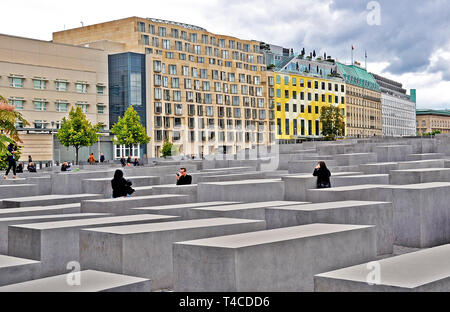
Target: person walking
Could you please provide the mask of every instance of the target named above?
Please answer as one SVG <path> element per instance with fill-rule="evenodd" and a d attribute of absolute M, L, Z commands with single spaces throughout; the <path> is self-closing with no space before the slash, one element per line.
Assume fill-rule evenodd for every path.
<path fill-rule="evenodd" d="M 31 155 L 28 155 L 28 163 L 29 163 L 33 162 L 32 157 Z"/>
<path fill-rule="evenodd" d="M 95 163 L 95 158 L 93 153 L 90 153 L 89 158 L 88 160 L 91 165 L 94 163 Z"/>
<path fill-rule="evenodd" d="M 313 171 L 313 176 L 317 176 L 317 188 L 329 188 L 331 187 L 330 178 L 331 174 L 326 165 L 324 161 L 320 161 L 315 168 L 314 173 Z"/>
<path fill-rule="evenodd" d="M 124 197 L 129 197 L 135 190 L 131 187 L 132 183 L 131 181 L 127 180 L 123 177 L 123 171 L 119 169 L 118 168 L 115 172 L 114 177 L 111 181 L 112 190 L 113 190 L 112 196 L 113 198 Z"/>
<path fill-rule="evenodd" d="M 105 160 L 105 157 L 103 153 L 101 153 L 100 157 L 100 161 L 102 164 Z"/>
<path fill-rule="evenodd" d="M 192 183 L 192 179 L 191 175 L 188 175 L 186 171 L 186 168 L 182 167 L 178 173 L 176 174 L 176 178 L 177 180 L 176 185 L 188 185 Z"/>
<path fill-rule="evenodd" d="M 16 144 L 10 143 L 7 148 L 9 153 L 7 157 L 8 166 L 6 171 L 5 174 L 4 179 L 8 179 L 8 176 L 11 169 L 13 170 L 13 178 L 15 179 L 17 178 L 16 173 L 16 155 L 15 157 L 17 147 L 14 145 Z"/>

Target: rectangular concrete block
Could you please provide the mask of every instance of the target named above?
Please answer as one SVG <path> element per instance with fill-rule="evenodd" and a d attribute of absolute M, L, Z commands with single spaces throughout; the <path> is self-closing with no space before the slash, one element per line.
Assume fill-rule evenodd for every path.
<path fill-rule="evenodd" d="M 310 174 L 299 174 L 283 176 L 281 178 L 285 183 L 285 200 L 292 201 L 306 201 L 306 191 L 309 189 L 313 189 L 317 187 L 317 177 L 314 177 L 311 172 Z M 344 176 L 359 175 L 361 172 L 337 172 L 339 173 L 332 172 L 332 176 L 330 177 L 330 181 L 333 186 L 334 182 L 334 178 L 340 176 Z"/>
<path fill-rule="evenodd" d="M 69 284 L 67 281 L 68 274 L 64 274 L 16 284 L 0 287 L 0 292 L 149 292 L 151 289 L 151 280 L 136 277 L 104 272 L 88 270 L 78 272 L 81 283 L 77 284 Z"/>
<path fill-rule="evenodd" d="M 36 196 L 24 197 L 12 198 L 6 199 L 2 201 L 2 207 L 5 208 L 31 207 L 32 206 L 42 206 L 55 205 L 75 203 L 79 203 L 84 200 L 87 200 L 101 198 L 101 195 L 97 194 L 73 194 L 69 195 L 48 195 Z"/>
<path fill-rule="evenodd" d="M 214 218 L 216 219 L 193 220 L 148 224 L 133 226 L 106 227 L 81 231 L 80 238 L 80 259 L 82 267 L 93 269 L 101 269 L 106 271 L 143 277 L 152 279 L 152 289 L 159 289 L 172 287 L 173 275 L 172 252 L 172 243 L 188 239 L 193 239 L 261 230 L 265 228 L 265 221 L 224 218 Z"/>
<path fill-rule="evenodd" d="M 153 194 L 157 195 L 162 194 L 173 194 L 184 195 L 189 196 L 189 202 L 196 202 L 197 200 L 197 184 L 183 185 L 170 184 L 168 185 L 159 185 L 155 186 L 152 188 L 153 192 Z"/>
<path fill-rule="evenodd" d="M 422 154 L 412 154 L 407 156 L 406 160 L 409 161 L 425 160 L 430 159 L 440 159 L 445 158 L 445 155 L 440 153 L 424 153 Z"/>
<path fill-rule="evenodd" d="M 380 260 L 373 263 L 366 263 L 319 274 L 314 277 L 314 290 L 320 292 L 429 292 L 446 292 L 450 291 L 450 253 L 450 245 L 445 245 L 418 251 Z"/>
<path fill-rule="evenodd" d="M 265 178 L 264 172 L 250 172 L 246 173 L 242 173 L 224 174 L 220 175 L 204 176 L 198 178 L 197 182 L 212 182 L 233 181 L 243 180 L 256 179 L 261 179 Z"/>
<path fill-rule="evenodd" d="M 9 185 L 0 185 L 0 200 L 3 199 L 19 197 L 24 197 L 35 196 L 39 194 L 39 190 L 38 185 L 34 184 L 11 184 Z"/>
<path fill-rule="evenodd" d="M 406 160 L 407 155 L 413 154 L 413 150 L 411 145 L 385 145 L 383 146 L 375 146 L 374 151 L 377 155 L 377 161 L 382 162 L 393 162 L 402 161 Z"/>
<path fill-rule="evenodd" d="M 72 204 L 55 205 L 47 206 L 36 206 L 20 208 L 10 208 L 0 209 L 0 218 L 18 217 L 25 216 L 37 216 L 41 215 L 75 213 L 80 213 L 81 206 L 80 203 L 76 203 Z"/>
<path fill-rule="evenodd" d="M 103 198 L 110 198 L 112 195 L 111 178 L 97 178 L 93 179 L 86 179 L 82 181 L 82 193 L 104 194 Z M 133 188 L 142 186 L 146 186 L 159 185 L 160 183 L 160 177 L 152 176 L 130 176 L 125 178 L 131 181 Z"/>
<path fill-rule="evenodd" d="M 394 230 L 393 221 L 393 207 L 392 203 L 386 202 L 364 201 L 342 201 L 340 202 L 332 202 L 311 204 L 307 204 L 296 206 L 270 207 L 266 208 L 266 223 L 268 229 L 293 226 L 316 223 L 351 224 L 355 224 L 376 225 L 377 239 L 377 252 L 379 255 L 393 253 Z"/>
<path fill-rule="evenodd" d="M 184 195 L 168 194 L 170 195 L 157 195 L 141 196 L 125 198 L 117 198 L 105 199 L 89 200 L 83 201 L 81 205 L 81 212 L 112 213 L 116 215 L 127 215 L 137 211 L 132 210 L 131 208 L 155 206 L 190 203 L 190 196 Z"/>
<path fill-rule="evenodd" d="M 198 192 L 197 197 L 199 202 L 218 201 L 228 201 L 251 202 L 271 201 L 276 200 L 284 200 L 284 183 L 280 180 L 274 180 L 267 179 L 263 180 L 248 180 L 240 181 L 218 182 L 200 183 L 198 186 Z"/>
<path fill-rule="evenodd" d="M 370 163 L 377 162 L 377 154 L 375 153 L 355 153 L 351 154 L 340 154 L 333 156 L 336 161 L 337 166 L 343 166 L 358 165 L 366 163 Z"/>
<path fill-rule="evenodd" d="M 445 160 L 443 159 L 433 159 L 431 160 L 427 160 L 411 161 L 399 162 L 398 165 L 396 169 L 400 170 L 409 169 L 430 168 L 444 168 L 444 164 Z"/>
<path fill-rule="evenodd" d="M 38 278 L 40 273 L 40 262 L 33 260 L 14 257 L 9 256 L 5 255 L 0 255 L 0 286 L 18 283 Z"/>
<path fill-rule="evenodd" d="M 359 167 L 359 171 L 363 172 L 365 174 L 389 174 L 390 171 L 398 169 L 398 163 L 396 162 L 383 162 L 385 163 L 380 163 L 360 164 Z"/>
<path fill-rule="evenodd" d="M 389 195 L 386 195 L 382 192 L 377 189 L 384 185 L 370 184 L 366 184 L 364 185 L 353 185 L 349 186 L 335 187 L 324 189 L 311 189 L 307 190 L 306 197 L 307 201 L 314 203 L 327 202 L 339 201 L 354 200 L 375 200 L 386 201 L 380 198 L 392 199 Z M 390 193 L 387 190 L 386 193 Z"/>
<path fill-rule="evenodd" d="M 387 174 L 374 174 L 370 175 L 361 175 L 343 176 L 333 177 L 332 187 L 349 186 L 353 185 L 374 184 L 389 184 L 389 175 Z"/>
<path fill-rule="evenodd" d="M 82 219 L 102 217 L 108 216 L 108 214 L 82 213 L 76 213 L 72 214 L 46 215 L 32 216 L 14 217 L 0 218 L 0 254 L 8 254 L 8 226 L 11 225 L 27 224 L 31 223 L 46 222 L 66 220 Z"/>
<path fill-rule="evenodd" d="M 315 275 L 332 267 L 339 268 L 348 263 L 356 264 L 373 259 L 376 254 L 376 241 L 375 226 L 331 224 L 311 224 L 306 225 L 209 238 L 175 243 L 173 247 L 174 275 L 174 291 L 185 291 L 207 292 L 216 291 L 222 292 L 301 291 L 310 291 L 314 289 L 313 279 Z"/>
<path fill-rule="evenodd" d="M 412 184 L 432 182 L 450 182 L 450 168 L 421 168 L 419 169 L 391 170 L 389 177 L 389 184 L 394 184 L 398 185 L 407 184 Z"/>
<path fill-rule="evenodd" d="M 90 169 L 90 171 L 85 170 L 65 172 L 58 172 L 53 174 L 52 179 L 52 194 L 66 194 L 83 193 L 83 180 L 87 179 L 108 178 L 112 179 L 115 169 L 111 169 L 103 171 L 95 170 Z"/>
<path fill-rule="evenodd" d="M 69 261 L 79 261 L 79 231 L 83 228 L 89 228 L 100 227 L 110 225 L 126 225 L 170 221 L 178 218 L 174 216 L 152 215 L 140 214 L 142 215 L 123 216 L 107 217 L 78 220 L 47 222 L 9 226 L 8 231 L 8 255 L 41 261 L 42 275 L 47 276 L 61 274 L 66 271 L 66 266 Z"/>
<path fill-rule="evenodd" d="M 282 207 L 287 206 L 307 204 L 307 202 L 283 201 L 272 201 L 268 202 L 245 203 L 232 205 L 220 206 L 206 207 L 194 208 L 190 209 L 190 219 L 215 218 L 222 217 L 237 218 L 250 219 L 261 220 L 265 220 L 266 216 L 265 212 L 267 207 Z"/>
<path fill-rule="evenodd" d="M 317 163 L 322 159 L 318 158 L 315 160 L 298 160 L 290 161 L 288 164 L 288 170 L 289 174 L 300 173 L 312 173 L 317 165 Z M 332 160 L 328 160 L 327 162 L 326 160 L 327 167 L 331 168 L 337 166 L 337 165 L 336 161 Z"/>
<path fill-rule="evenodd" d="M 136 211 L 139 213 L 159 214 L 166 215 L 170 215 L 179 216 L 183 220 L 187 220 L 192 218 L 190 212 L 191 208 L 195 208 L 217 206 L 223 206 L 237 204 L 241 202 L 221 201 L 216 201 L 214 202 L 209 202 L 193 203 L 173 205 L 169 205 L 150 207 L 133 208 L 133 215 Z"/>

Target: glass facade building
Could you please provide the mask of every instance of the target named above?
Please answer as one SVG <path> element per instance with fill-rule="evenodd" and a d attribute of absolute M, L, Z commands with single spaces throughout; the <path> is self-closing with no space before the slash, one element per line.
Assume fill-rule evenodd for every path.
<path fill-rule="evenodd" d="M 126 110 L 132 105 L 140 117 L 141 124 L 146 127 L 146 76 L 145 55 L 137 53 L 128 52 L 110 55 L 108 57 L 109 108 L 110 114 L 109 114 L 110 128 L 118 121 L 118 116 L 123 116 Z M 140 146 L 140 156 L 146 155 L 146 145 Z"/>

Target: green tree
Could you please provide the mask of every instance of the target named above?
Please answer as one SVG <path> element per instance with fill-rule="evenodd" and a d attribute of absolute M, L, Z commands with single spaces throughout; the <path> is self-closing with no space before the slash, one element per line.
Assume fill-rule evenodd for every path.
<path fill-rule="evenodd" d="M 18 142 L 22 142 L 19 136 L 19 134 L 15 126 L 17 121 L 22 122 L 24 126 L 30 124 L 25 120 L 20 112 L 14 110 L 14 106 L 11 106 L 5 98 L 0 95 L 0 167 L 4 167 L 6 159 L 9 153 L 7 149 L 7 145 L 11 143 L 15 143 L 17 145 Z"/>
<path fill-rule="evenodd" d="M 86 116 L 82 111 L 80 107 L 75 108 L 73 106 L 67 119 L 65 116 L 62 121 L 61 126 L 56 135 L 62 145 L 67 147 L 72 146 L 75 148 L 76 156 L 76 164 L 78 164 L 79 149 L 84 146 L 90 146 L 98 141 L 98 140 L 101 135 L 99 132 L 102 126 L 102 123 L 98 123 L 94 127 L 89 120 L 87 120 Z"/>
<path fill-rule="evenodd" d="M 166 138 L 163 143 L 162 149 L 161 152 L 161 156 L 165 158 L 168 156 L 172 156 L 172 153 L 173 143 L 169 142 L 170 141 Z"/>
<path fill-rule="evenodd" d="M 322 135 L 324 135 L 326 140 L 335 140 L 337 136 L 341 136 L 344 135 L 345 127 L 344 116 L 342 115 L 338 106 L 331 105 L 329 106 L 323 106 L 321 110 L 320 120 L 322 124 Z"/>
<path fill-rule="evenodd" d="M 145 127 L 140 123 L 140 118 L 138 114 L 131 105 L 124 114 L 124 115 L 121 119 L 120 115 L 118 120 L 111 129 L 111 133 L 115 134 L 114 144 L 119 145 L 125 145 L 130 151 L 131 156 L 131 149 L 134 144 L 146 144 L 150 142 L 150 137 L 147 135 Z"/>

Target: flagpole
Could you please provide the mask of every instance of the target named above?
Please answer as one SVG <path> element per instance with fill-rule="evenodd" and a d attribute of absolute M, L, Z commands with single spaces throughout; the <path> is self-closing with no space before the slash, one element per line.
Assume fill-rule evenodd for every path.
<path fill-rule="evenodd" d="M 354 64 L 353 59 L 353 46 L 352 44 L 351 51 L 351 65 L 353 65 Z"/>
<path fill-rule="evenodd" d="M 367 52 L 365 49 L 365 68 L 367 72 Z"/>

